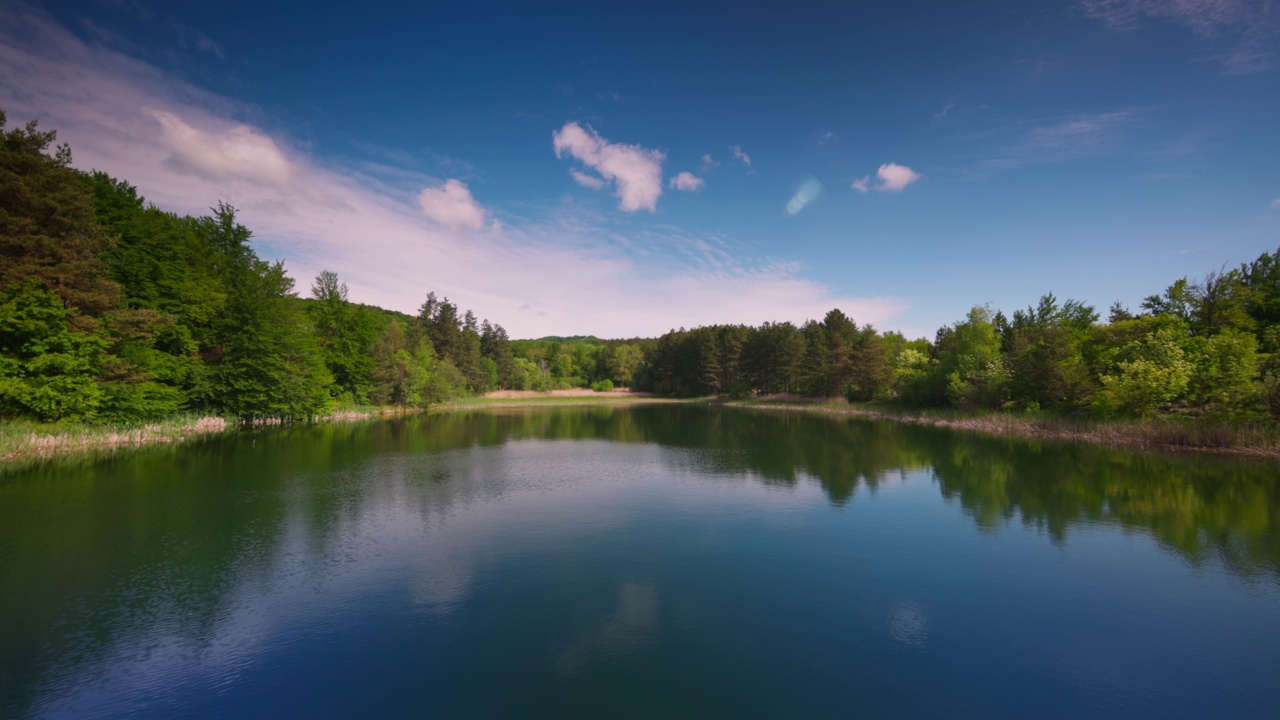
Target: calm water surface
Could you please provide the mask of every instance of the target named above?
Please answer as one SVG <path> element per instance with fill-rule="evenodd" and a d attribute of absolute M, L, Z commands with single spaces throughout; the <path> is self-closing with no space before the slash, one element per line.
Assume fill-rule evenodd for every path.
<path fill-rule="evenodd" d="M 530 409 L 291 429 L 0 474 L 0 717 L 118 717 L 1277 717 L 1280 697 L 1280 466 L 1236 459 L 1125 453 L 1076 445 L 1012 441 L 857 420 L 687 406 Z"/>

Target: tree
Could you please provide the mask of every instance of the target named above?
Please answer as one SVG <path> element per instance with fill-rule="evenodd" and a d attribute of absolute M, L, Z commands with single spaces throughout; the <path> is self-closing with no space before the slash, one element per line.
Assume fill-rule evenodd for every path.
<path fill-rule="evenodd" d="M 373 365 L 370 348 L 376 334 L 373 318 L 349 301 L 347 285 L 340 281 L 336 273 L 326 270 L 318 275 L 311 288 L 314 302 L 308 306 L 308 311 L 326 367 L 334 377 L 333 394 L 345 396 L 348 402 L 357 402 L 365 399 L 371 386 Z"/>
<path fill-rule="evenodd" d="M 1099 316 L 1093 308 L 1072 299 L 1059 306 L 1054 295 L 1050 293 L 1042 297 L 1036 307 L 1016 312 L 1005 342 L 1010 374 L 1011 397 L 1026 404 L 1043 407 L 1070 406 L 1082 403 L 1091 389 L 1088 368 L 1081 353 L 1081 345 Z"/>
<path fill-rule="evenodd" d="M 1195 301 L 1194 289 L 1185 276 L 1176 281 L 1166 289 L 1162 295 L 1153 295 L 1146 297 L 1140 306 L 1150 314 L 1157 315 L 1165 314 L 1181 319 L 1191 325 L 1193 321 Z"/>
<path fill-rule="evenodd" d="M 35 122 L 0 134 L 0 290 L 5 338 L 0 348 L 0 413 L 31 416 L 46 420 L 137 421 L 152 419 L 174 412 L 182 401 L 181 392 L 166 383 L 180 384 L 186 375 L 183 360 L 165 356 L 164 349 L 189 350 L 190 345 L 168 314 L 125 306 L 121 286 L 109 277 L 107 261 L 116 249 L 115 237 L 98 222 L 94 194 L 82 175 L 68 166 L 72 157 L 66 144 L 47 154 L 56 133 L 39 131 Z M 0 130 L 7 124 L 4 114 L 0 113 Z"/>
<path fill-rule="evenodd" d="M 398 321 L 392 320 L 374 344 L 372 350 L 374 368 L 371 395 L 374 402 L 402 407 L 425 407 L 434 402 L 441 402 L 453 396 L 453 388 L 450 382 L 438 372 L 439 367 L 429 342 L 424 337 L 412 342 Z"/>
<path fill-rule="evenodd" d="M 1111 370 L 1100 377 L 1102 387 L 1094 399 L 1094 408 L 1105 415 L 1128 415 L 1141 417 L 1149 415 L 1161 406 L 1178 398 L 1185 390 L 1191 377 L 1192 365 L 1187 359 L 1174 334 L 1167 327 L 1128 343 L 1121 349 Z"/>
<path fill-rule="evenodd" d="M 26 416 L 48 421 L 59 420 L 96 420 L 103 397 L 102 388 L 95 380 L 100 371 L 108 342 L 100 333 L 74 329 L 71 321 L 75 312 L 65 307 L 63 299 L 43 286 L 38 278 L 12 283 L 0 290 L 0 414 Z"/>
<path fill-rule="evenodd" d="M 1243 293 L 1245 309 L 1254 322 L 1263 350 L 1270 353 L 1280 352 L 1280 248 L 1274 253 L 1263 253 L 1253 262 L 1243 265 L 1240 270 L 1241 281 L 1247 291 Z"/>
<path fill-rule="evenodd" d="M 1189 380 L 1189 401 L 1200 409 L 1220 418 L 1249 416 L 1260 398 L 1253 382 L 1258 374 L 1257 341 L 1252 334 L 1232 329 L 1227 329 L 1209 338 L 1193 338 L 1191 357 L 1192 368 Z"/>
<path fill-rule="evenodd" d="M 798 392 L 800 388 L 803 363 L 806 349 L 806 340 L 800 330 L 790 322 L 776 323 L 767 322 L 749 333 L 743 344 L 741 370 L 745 377 L 745 382 L 755 391 L 765 394 Z"/>
<path fill-rule="evenodd" d="M 705 394 L 715 395 L 720 392 L 722 385 L 722 367 L 720 363 L 720 349 L 716 334 L 712 331 L 700 333 L 698 372 L 698 383 Z"/>
<path fill-rule="evenodd" d="M 495 365 L 496 377 L 496 387 L 510 389 L 514 387 L 516 370 L 509 338 L 504 328 L 496 323 L 492 324 L 487 319 L 482 322 L 480 335 L 481 343 L 481 353 L 483 357 L 492 361 Z"/>
<path fill-rule="evenodd" d="M 638 369 L 643 359 L 643 354 L 639 346 L 625 343 L 611 348 L 606 355 L 606 367 L 610 378 L 617 386 L 630 387 L 633 381 L 634 375 Z"/>
<path fill-rule="evenodd" d="M 964 320 L 939 333 L 935 344 L 937 360 L 933 393 L 941 389 L 948 402 L 959 407 L 997 407 L 1008 398 L 1008 372 L 1001 356 L 1002 339 L 990 306 L 973 306 Z M 928 392 L 928 388 L 914 388 L 914 392 Z"/>
<path fill-rule="evenodd" d="M 113 239 L 96 221 L 92 194 L 84 187 L 77 172 L 70 168 L 71 153 L 67 144 L 59 145 L 51 156 L 48 151 L 56 138 L 56 131 L 40 132 L 34 120 L 22 128 L 4 130 L 8 118 L 0 111 L 0 191 L 0 289 L 32 278 L 44 289 L 57 295 L 66 308 L 78 311 L 66 319 L 77 328 L 90 330 L 102 314 L 119 306 L 120 287 L 107 278 L 102 257 L 113 248 Z"/>
<path fill-rule="evenodd" d="M 894 371 L 888 350 L 880 334 L 870 325 L 866 325 L 858 333 L 857 342 L 850 361 L 852 380 L 847 394 L 850 400 L 866 401 L 875 399 L 886 393 L 892 383 Z"/>
<path fill-rule="evenodd" d="M 197 226 L 217 253 L 216 267 L 229 294 L 225 313 L 211 326 L 210 341 L 202 350 L 209 371 L 201 388 L 203 400 L 212 408 L 246 419 L 272 418 L 307 419 L 327 411 L 331 401 L 327 388 L 334 380 L 327 370 L 312 327 L 294 299 L 293 282 L 285 272 L 283 262 L 270 263 L 259 259 L 248 245 L 252 233 L 235 220 L 235 208 L 220 203 L 211 217 L 201 219 Z"/>

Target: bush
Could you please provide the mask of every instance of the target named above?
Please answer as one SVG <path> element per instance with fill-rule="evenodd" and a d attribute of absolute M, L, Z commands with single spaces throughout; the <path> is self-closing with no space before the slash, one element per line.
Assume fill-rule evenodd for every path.
<path fill-rule="evenodd" d="M 611 392 L 614 388 L 613 382 L 609 379 L 603 379 L 592 384 L 591 389 L 596 392 Z"/>

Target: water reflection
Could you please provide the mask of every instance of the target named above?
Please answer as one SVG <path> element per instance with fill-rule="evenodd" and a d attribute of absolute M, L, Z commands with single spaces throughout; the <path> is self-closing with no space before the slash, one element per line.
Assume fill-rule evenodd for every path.
<path fill-rule="evenodd" d="M 573 638 L 562 651 L 557 653 L 554 663 L 557 673 L 564 675 L 572 675 L 595 662 L 634 652 L 653 640 L 658 625 L 659 609 L 657 587 L 651 582 L 628 581 L 619 586 L 616 608 L 593 627 Z"/>
<path fill-rule="evenodd" d="M 306 623 L 289 611 L 315 597 L 339 598 L 314 612 L 340 613 L 389 579 L 405 578 L 404 603 L 436 619 L 450 619 L 474 594 L 499 557 L 486 545 L 511 515 L 485 511 L 519 494 L 525 535 L 578 532 L 583 539 L 620 521 L 588 495 L 623 469 L 651 463 L 683 477 L 737 478 L 786 491 L 816 485 L 834 508 L 850 508 L 859 496 L 911 478 L 931 478 L 944 500 L 957 503 L 979 532 L 997 533 L 1012 524 L 1038 528 L 1053 542 L 1067 544 L 1078 529 L 1103 524 L 1149 535 L 1192 566 L 1217 561 L 1238 577 L 1265 584 L 1280 580 L 1280 497 L 1275 463 L 1233 458 L 1124 452 L 1073 444 L 1002 439 L 847 418 L 681 406 L 541 409 L 447 414 L 367 424 L 330 425 L 224 438 L 194 445 L 41 466 L 0 478 L 0 715 L 77 714 L 75 705 L 48 705 L 50 693 L 87 667 L 101 668 L 100 684 L 112 683 L 111 667 L 151 667 L 134 678 L 145 695 L 173 682 L 172 669 L 202 653 L 231 683 L 248 653 L 282 623 Z M 650 643 L 659 629 L 659 590 L 651 580 L 620 579 L 612 603 L 583 611 L 570 638 L 551 638 L 554 672 L 572 677 L 604 658 L 618 658 Z M 899 644 L 918 647 L 930 642 L 930 614 L 922 603 L 904 598 L 888 611 L 888 635 Z M 599 448 L 575 455 L 579 477 L 564 477 L 561 446 L 533 440 L 597 442 Z M 426 542 L 443 523 L 451 523 L 447 545 Z M 518 466 L 503 458 L 502 449 L 522 448 Z"/>
<path fill-rule="evenodd" d="M 889 631 L 893 639 L 905 645 L 918 646 L 923 644 L 928 635 L 928 618 L 923 608 L 918 604 L 908 600 L 903 600 L 894 605 L 889 617 Z"/>

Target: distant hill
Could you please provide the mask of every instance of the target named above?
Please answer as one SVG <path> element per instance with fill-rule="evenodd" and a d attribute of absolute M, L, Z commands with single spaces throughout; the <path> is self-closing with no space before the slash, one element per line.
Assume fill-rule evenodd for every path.
<path fill-rule="evenodd" d="M 598 344 L 602 344 L 606 341 L 598 337 L 587 335 L 589 336 L 547 336 L 531 340 L 525 340 L 528 342 L 554 342 L 562 344 L 577 344 L 581 343 Z"/>

